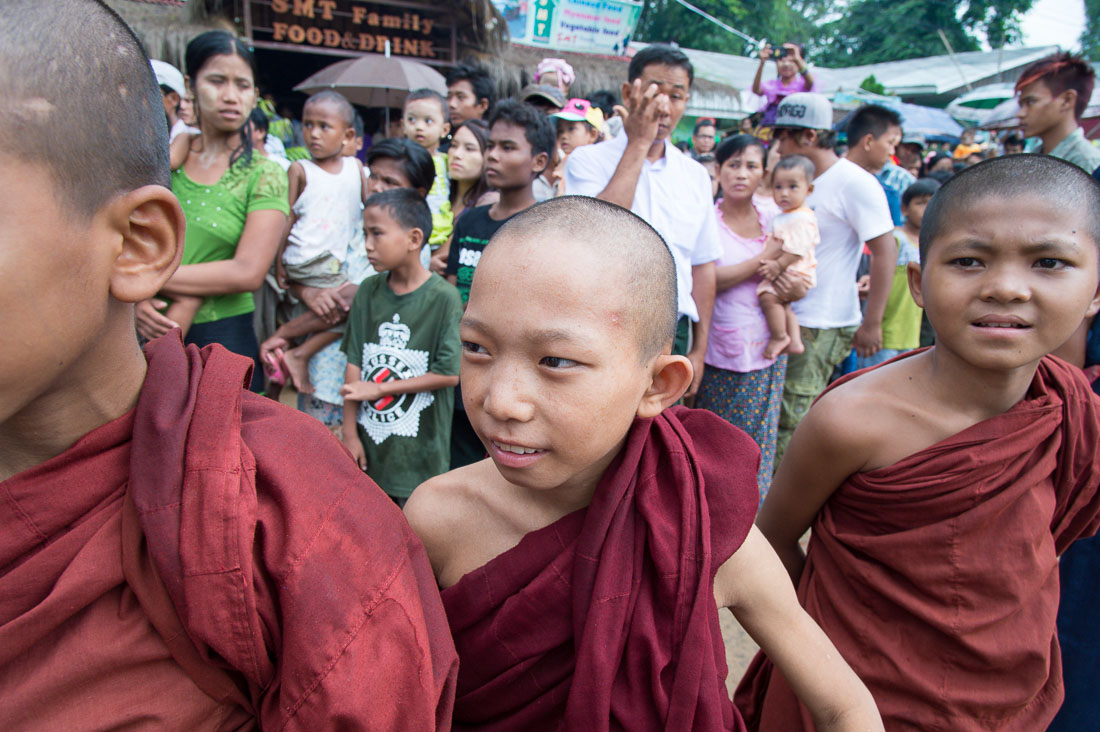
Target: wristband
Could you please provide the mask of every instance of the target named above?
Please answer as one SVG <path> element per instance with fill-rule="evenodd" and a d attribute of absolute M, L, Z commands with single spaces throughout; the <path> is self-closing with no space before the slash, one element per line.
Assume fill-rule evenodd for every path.
<path fill-rule="evenodd" d="M 809 69 L 808 65 L 806 65 L 801 68 L 798 73 L 802 76 L 804 77 L 809 73 Z"/>

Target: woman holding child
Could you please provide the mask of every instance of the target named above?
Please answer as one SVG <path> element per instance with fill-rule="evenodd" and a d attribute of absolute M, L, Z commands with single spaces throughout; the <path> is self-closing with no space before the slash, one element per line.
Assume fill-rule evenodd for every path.
<path fill-rule="evenodd" d="M 724 251 L 717 268 L 717 290 L 706 356 L 704 376 L 695 405 L 713 411 L 751 436 L 761 449 L 758 483 L 762 500 L 770 485 L 776 446 L 777 429 L 787 358 L 767 359 L 762 354 L 770 338 L 767 324 L 756 294 L 759 278 L 757 274 L 770 221 L 780 211 L 769 198 L 753 198 L 765 173 L 765 149 L 753 136 L 741 134 L 727 139 L 716 150 L 721 196 L 716 204 L 720 235 Z"/>
<path fill-rule="evenodd" d="M 148 301 L 138 307 L 138 331 L 147 338 L 159 337 L 178 324 L 187 330 L 186 341 L 201 347 L 214 342 L 256 361 L 250 389 L 261 392 L 264 374 L 259 362 L 259 349 L 253 325 L 253 291 L 259 288 L 270 267 L 283 234 L 288 211 L 288 187 L 286 175 L 278 164 L 254 152 L 244 128 L 257 99 L 255 59 L 246 45 L 226 31 L 209 31 L 194 38 L 188 45 L 185 56 L 189 85 L 193 92 L 200 134 L 190 138 L 182 163 L 172 173 L 172 186 L 188 220 L 182 264 L 163 289 L 163 296 L 176 301 L 166 315 L 157 311 L 158 301 Z M 182 311 L 179 306 L 188 300 L 195 301 L 196 309 Z"/>

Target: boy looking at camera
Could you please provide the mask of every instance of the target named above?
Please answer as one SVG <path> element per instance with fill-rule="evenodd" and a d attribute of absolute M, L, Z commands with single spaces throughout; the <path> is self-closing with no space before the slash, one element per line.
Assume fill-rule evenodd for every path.
<path fill-rule="evenodd" d="M 758 450 L 748 437 L 708 411 L 673 408 L 693 379 L 690 360 L 670 354 L 677 316 L 676 271 L 670 252 L 655 230 L 631 212 L 598 199 L 567 196 L 540 204 L 513 219 L 497 233 L 482 259 L 461 325 L 463 394 L 470 420 L 491 458 L 440 476 L 418 488 L 405 508 L 410 523 L 426 543 L 460 652 L 461 666 L 455 723 L 463 729 L 576 729 L 743 730 L 725 687 L 724 648 L 716 609 L 729 606 L 750 634 L 782 660 L 824 730 L 881 730 L 873 701 L 820 632 L 799 609 L 777 559 L 752 525 Z"/>
<path fill-rule="evenodd" d="M 402 188 L 375 194 L 367 200 L 363 216 L 368 259 L 378 275 L 362 281 L 350 308 L 342 349 L 348 358 L 343 389 L 343 442 L 365 471 L 401 506 L 418 484 L 448 470 L 454 387 L 458 382 L 460 301 L 456 290 L 421 264 L 420 252 L 431 226 L 431 213 L 423 198 L 413 189 Z"/>
<path fill-rule="evenodd" d="M 1081 371 L 1046 355 L 1060 346 L 1100 307 L 1098 284 L 1100 186 L 1077 167 L 1046 155 L 998 157 L 958 173 L 935 194 L 924 212 L 920 230 L 920 262 L 908 264 L 910 290 L 938 335 L 935 346 L 840 380 L 817 401 L 794 435 L 757 520 L 798 586 L 800 600 L 869 687 L 889 729 L 1044 730 L 1063 701 L 1060 656 L 1056 631 L 1059 556 L 1075 539 L 1094 534 L 1100 521 L 1100 405 Z M 797 705 L 785 679 L 758 656 L 738 691 L 738 706 L 776 730 L 812 730 L 808 714 Z M 804 556 L 798 540 L 812 524 L 809 548 Z"/>

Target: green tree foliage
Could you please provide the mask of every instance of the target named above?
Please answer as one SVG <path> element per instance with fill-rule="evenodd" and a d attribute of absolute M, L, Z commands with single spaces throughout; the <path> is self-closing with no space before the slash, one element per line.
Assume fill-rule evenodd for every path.
<path fill-rule="evenodd" d="M 984 35 L 994 48 L 1015 42 L 1020 36 L 1020 20 L 1035 0 L 856 0 L 842 10 L 840 17 L 824 26 L 830 41 L 823 49 L 818 60 L 830 66 L 851 66 L 946 54 L 947 49 L 938 31 L 943 32 L 953 51 L 959 52 L 980 50 L 978 36 Z"/>
<path fill-rule="evenodd" d="M 832 9 L 835 0 L 706 0 L 688 0 L 692 4 L 727 24 L 754 38 L 770 41 L 774 44 L 791 41 L 806 44 L 811 53 L 822 44 L 821 22 Z M 647 0 L 636 31 L 637 40 L 648 42 L 675 42 L 682 47 L 719 52 L 754 56 L 758 50 L 752 45 L 692 12 L 674 0 Z"/>
<path fill-rule="evenodd" d="M 881 95 L 886 95 L 886 89 L 883 84 L 880 83 L 872 73 L 862 81 L 859 88 L 871 93 Z"/>
<path fill-rule="evenodd" d="M 1083 54 L 1092 61 L 1100 61 L 1100 0 L 1085 0 L 1086 25 L 1080 37 L 1080 43 Z"/>

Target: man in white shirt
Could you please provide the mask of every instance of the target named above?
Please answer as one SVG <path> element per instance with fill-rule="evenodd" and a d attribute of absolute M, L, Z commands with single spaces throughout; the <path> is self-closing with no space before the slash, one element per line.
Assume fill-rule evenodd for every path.
<path fill-rule="evenodd" d="M 777 110 L 774 134 L 781 156 L 804 155 L 815 164 L 814 189 L 806 201 L 814 210 L 821 236 L 816 251 L 818 284 L 792 306 L 800 324 L 805 353 L 789 355 L 779 425 L 776 460 L 777 466 L 794 430 L 816 397 L 824 390 L 835 367 L 846 357 L 853 345 L 860 356 L 869 357 L 882 348 L 882 318 L 892 282 L 897 253 L 890 211 L 885 193 L 876 178 L 850 160 L 839 158 L 833 150 L 832 107 L 824 95 L 806 92 L 787 96 Z M 871 253 L 870 289 L 861 319 L 856 274 L 864 242 Z"/>
<path fill-rule="evenodd" d="M 624 106 L 628 111 L 621 134 L 603 143 L 576 148 L 566 161 L 565 188 L 569 193 L 596 197 L 629 209 L 652 225 L 668 243 L 676 265 L 680 317 L 673 351 L 690 358 L 696 373 L 686 398 L 693 397 L 701 380 L 715 292 L 715 263 L 722 254 L 708 173 L 704 167 L 673 146 L 668 138 L 684 113 L 693 80 L 693 67 L 686 55 L 674 47 L 654 43 L 636 54 L 628 67 L 628 82 L 621 87 Z"/>

